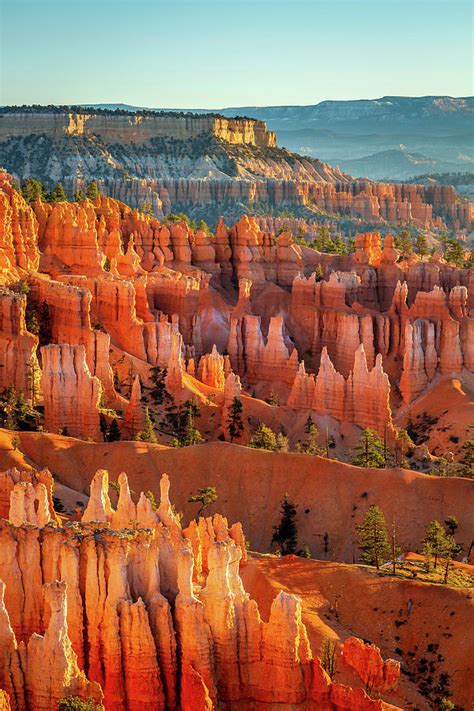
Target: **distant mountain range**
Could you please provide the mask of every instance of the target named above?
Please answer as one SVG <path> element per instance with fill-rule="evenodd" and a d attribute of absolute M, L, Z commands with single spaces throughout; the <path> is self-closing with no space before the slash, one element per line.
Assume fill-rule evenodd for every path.
<path fill-rule="evenodd" d="M 357 177 L 398 180 L 409 179 L 421 173 L 467 172 L 474 168 L 474 97 L 429 96 L 425 97 L 386 97 L 374 100 L 328 101 L 306 106 L 234 107 L 219 109 L 189 109 L 196 113 L 217 112 L 225 116 L 246 116 L 266 121 L 269 129 L 277 132 L 278 144 L 300 154 L 316 157 L 342 169 Z M 142 108 L 123 104 L 84 104 L 84 106 L 138 111 Z"/>

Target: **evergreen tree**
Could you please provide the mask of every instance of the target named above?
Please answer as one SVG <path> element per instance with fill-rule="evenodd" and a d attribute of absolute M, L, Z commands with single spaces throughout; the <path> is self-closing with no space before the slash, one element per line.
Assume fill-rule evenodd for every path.
<path fill-rule="evenodd" d="M 361 561 L 369 565 L 375 565 L 378 571 L 381 563 L 385 562 L 389 558 L 390 552 L 390 547 L 387 534 L 384 514 L 379 507 L 373 505 L 369 507 L 362 523 L 357 527 L 358 535 L 358 545 L 361 551 Z"/>
<path fill-rule="evenodd" d="M 192 407 L 187 407 L 186 420 L 184 435 L 183 446 L 190 446 L 201 443 L 204 441 L 199 431 L 194 424 L 194 412 Z"/>
<path fill-rule="evenodd" d="M 85 197 L 84 191 L 79 189 L 80 190 L 76 190 L 74 194 L 74 201 L 76 202 L 80 202 L 84 201 Z"/>
<path fill-rule="evenodd" d="M 197 494 L 192 495 L 188 500 L 189 503 L 200 503 L 201 505 L 196 515 L 196 520 L 198 520 L 201 515 L 206 508 L 217 500 L 218 497 L 216 491 L 216 487 L 204 487 L 206 488 L 199 489 Z"/>
<path fill-rule="evenodd" d="M 146 407 L 145 412 L 144 425 L 142 431 L 139 432 L 136 438 L 137 440 L 152 443 L 156 443 L 157 439 L 154 430 L 153 423 L 150 416 L 148 407 Z"/>
<path fill-rule="evenodd" d="M 445 244 L 446 244 L 444 255 L 445 260 L 449 263 L 453 264 L 459 268 L 462 268 L 464 265 L 465 257 L 464 252 L 464 248 L 461 243 L 454 239 L 448 239 Z"/>
<path fill-rule="evenodd" d="M 289 447 L 288 438 L 283 432 L 279 432 L 276 436 L 276 442 L 275 451 L 280 452 L 288 452 Z"/>
<path fill-rule="evenodd" d="M 354 455 L 351 461 L 352 464 L 362 467 L 369 467 L 382 468 L 386 466 L 386 457 L 384 453 L 384 443 L 371 429 L 364 429 L 360 439 L 354 450 Z"/>
<path fill-rule="evenodd" d="M 401 257 L 404 259 L 408 258 L 413 251 L 413 241 L 412 236 L 409 230 L 403 229 L 399 233 L 395 238 L 395 247 L 401 251 Z"/>
<path fill-rule="evenodd" d="M 457 519 L 454 515 L 450 515 L 444 522 L 448 530 L 450 535 L 453 536 L 459 526 Z"/>
<path fill-rule="evenodd" d="M 41 181 L 33 178 L 27 178 L 22 184 L 21 189 L 21 193 L 27 202 L 35 202 L 40 201 L 45 199 L 45 192 L 44 187 Z"/>
<path fill-rule="evenodd" d="M 445 539 L 443 551 L 442 556 L 445 561 L 444 579 L 443 580 L 444 584 L 448 584 L 449 577 L 449 573 L 452 559 L 460 549 L 455 539 L 452 535 L 447 535 Z"/>
<path fill-rule="evenodd" d="M 423 551 L 427 561 L 427 568 L 429 573 L 429 562 L 431 558 L 434 558 L 434 568 L 437 568 L 438 559 L 443 556 L 446 545 L 446 532 L 443 526 L 436 520 L 433 520 L 427 527 L 423 541 Z"/>
<path fill-rule="evenodd" d="M 94 180 L 87 185 L 86 190 L 86 197 L 90 200 L 94 202 L 98 197 L 100 194 L 100 192 L 97 184 Z"/>
<path fill-rule="evenodd" d="M 324 450 L 318 445 L 317 440 L 319 436 L 319 432 L 315 424 L 311 423 L 309 426 L 308 434 L 303 442 L 298 442 L 296 449 L 296 451 L 310 455 L 314 456 L 322 454 Z"/>
<path fill-rule="evenodd" d="M 39 329 L 38 333 L 39 339 L 39 345 L 42 346 L 47 345 L 52 342 L 53 338 L 52 331 L 52 325 L 49 307 L 48 303 L 44 300 L 41 306 L 39 314 Z"/>
<path fill-rule="evenodd" d="M 231 443 L 236 439 L 239 439 L 242 435 L 244 427 L 242 420 L 242 411 L 243 409 L 241 400 L 236 396 L 233 400 L 228 412 L 227 419 L 227 427 Z"/>
<path fill-rule="evenodd" d="M 276 451 L 277 447 L 277 439 L 275 433 L 267 426 L 264 423 L 260 422 L 256 430 L 249 443 L 249 447 L 268 450 L 271 451 Z"/>
<path fill-rule="evenodd" d="M 271 543 L 276 545 L 282 556 L 295 553 L 297 545 L 296 505 L 288 499 L 288 494 L 285 494 L 281 504 L 280 515 L 281 513 L 280 523 L 274 528 L 274 532 Z"/>
<path fill-rule="evenodd" d="M 108 443 L 109 442 L 119 441 L 121 438 L 121 434 L 119 426 L 116 418 L 114 418 L 111 423 L 109 429 L 107 439 Z"/>
<path fill-rule="evenodd" d="M 104 442 L 108 441 L 108 433 L 109 429 L 106 417 L 103 413 L 100 413 L 99 417 L 100 429 Z"/>
<path fill-rule="evenodd" d="M 53 189 L 49 194 L 48 199 L 49 202 L 67 202 L 67 197 L 63 185 L 59 182 L 57 182 Z"/>
<path fill-rule="evenodd" d="M 327 673 L 332 680 L 335 672 L 336 662 L 336 646 L 334 641 L 330 637 L 325 637 L 322 646 L 320 655 L 321 663 L 324 669 Z"/>
<path fill-rule="evenodd" d="M 426 236 L 421 234 L 416 237 L 415 244 L 415 248 L 417 253 L 422 257 L 429 255 L 429 248 Z"/>
<path fill-rule="evenodd" d="M 150 378 L 153 384 L 153 387 L 150 393 L 156 405 L 161 405 L 165 402 L 171 402 L 172 399 L 166 388 L 166 381 L 167 369 L 155 366 L 150 369 Z"/>
<path fill-rule="evenodd" d="M 412 445 L 412 441 L 410 437 L 405 429 L 401 429 L 398 433 L 397 438 L 396 450 L 397 454 L 397 464 L 402 467 L 407 465 L 405 458 L 406 450 Z"/>

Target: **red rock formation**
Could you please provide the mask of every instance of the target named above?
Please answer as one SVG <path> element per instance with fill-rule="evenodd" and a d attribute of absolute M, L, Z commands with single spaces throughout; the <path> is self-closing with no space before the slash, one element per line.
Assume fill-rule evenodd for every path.
<path fill-rule="evenodd" d="M 144 411 L 141 402 L 141 391 L 140 378 L 136 374 L 133 384 L 129 403 L 126 408 L 124 420 L 124 428 L 128 434 L 132 439 L 141 431 L 143 430 L 144 420 Z"/>
<path fill-rule="evenodd" d="M 44 346 L 41 350 L 43 367 L 41 382 L 44 402 L 44 418 L 46 427 L 49 431 L 56 432 L 65 427 L 70 436 L 99 440 L 100 436 L 99 421 L 99 406 L 101 391 L 100 381 L 91 375 L 85 360 L 85 348 L 80 345 L 72 346 L 64 344 Z"/>
<path fill-rule="evenodd" d="M 390 383 L 382 365 L 382 356 L 378 355 L 374 367 L 369 371 L 364 348 L 362 343 L 355 353 L 354 366 L 345 382 L 343 375 L 337 372 L 324 348 L 321 357 L 320 367 L 317 376 L 307 374 L 303 363 L 301 363 L 293 384 L 288 400 L 290 406 L 295 408 L 311 409 L 321 415 L 328 415 L 338 420 L 351 422 L 362 427 L 370 428 L 381 435 L 393 429 L 390 402 Z"/>
<path fill-rule="evenodd" d="M 34 204 L 34 210 L 39 224 L 38 245 L 42 254 L 41 269 L 50 273 L 55 276 L 62 270 L 72 273 L 82 273 L 94 276 L 103 273 L 102 267 L 105 257 L 99 249 L 96 225 L 96 215 L 92 204 L 87 201 L 81 204 L 75 203 L 48 203 L 38 202 Z"/>
<path fill-rule="evenodd" d="M 0 390 L 12 385 L 16 390 L 21 390 L 29 401 L 33 398 L 33 394 L 39 396 L 39 366 L 36 354 L 38 338 L 27 331 L 25 320 L 26 297 L 1 289 L 0 294 L 0 359 L 2 367 L 0 369 Z"/>
<path fill-rule="evenodd" d="M 224 361 L 224 357 L 218 353 L 216 346 L 214 345 L 211 353 L 201 357 L 197 373 L 197 377 L 205 384 L 223 391 L 225 383 Z"/>
<path fill-rule="evenodd" d="M 218 515 L 199 524 L 192 540 L 186 540 L 172 511 L 168 495 L 169 481 L 165 475 L 161 483 L 161 502 L 150 529 L 119 528 L 116 532 L 106 526 L 137 525 L 125 519 L 136 515 L 125 475 L 121 475 L 119 505 L 115 512 L 109 502 L 107 472 L 98 472 L 91 485 L 91 497 L 77 537 L 77 529 L 15 527 L 6 522 L 0 524 L 1 545 L 0 576 L 6 580 L 7 596 L 0 595 L 0 685 L 17 703 L 17 709 L 50 710 L 67 694 L 101 701 L 101 685 L 106 709 L 133 711 L 140 709 L 189 708 L 208 709 L 225 704 L 307 704 L 324 698 L 329 709 L 384 709 L 382 702 L 371 701 L 363 692 L 332 684 L 312 655 L 302 619 L 300 600 L 281 591 L 273 602 L 268 624 L 261 621 L 256 603 L 245 592 L 238 572 L 243 550 L 228 534 L 244 540 L 240 527 L 228 530 L 226 520 Z M 194 548 L 199 538 L 206 563 L 200 587 L 193 584 Z M 386 687 L 392 688 L 397 674 L 386 663 L 381 673 Z M 356 667 L 361 676 L 372 671 L 371 656 L 365 667 L 359 654 Z M 46 600 L 37 593 L 45 579 Z M 174 618 L 164 593 L 174 600 Z M 45 657 L 51 661 L 46 671 L 41 664 Z M 211 536 L 206 544 L 201 529 Z M 80 667 L 88 669 L 86 679 Z"/>
<path fill-rule="evenodd" d="M 350 637 L 344 641 L 342 652 L 343 660 L 358 673 L 366 688 L 376 692 L 385 692 L 393 690 L 397 687 L 400 674 L 400 663 L 390 659 L 383 661 L 379 650 L 374 644 L 367 644 L 355 637 Z"/>
<path fill-rule="evenodd" d="M 23 198 L 11 185 L 11 176 L 0 169 L 0 286 L 7 285 L 21 276 L 27 271 L 37 271 L 39 263 L 39 255 L 37 239 L 38 224 L 34 214 Z"/>
<path fill-rule="evenodd" d="M 35 709 L 45 711 L 56 707 L 61 699 L 72 696 L 101 703 L 103 696 L 99 685 L 88 681 L 84 673 L 78 667 L 77 658 L 68 635 L 66 586 L 64 582 L 51 582 L 44 586 L 45 603 L 50 607 L 49 623 L 43 636 L 33 634 L 26 645 L 17 646 L 15 635 L 10 625 L 9 617 L 4 602 L 4 583 L 0 581 L 0 638 L 4 653 L 0 661 L 0 684 L 9 694 L 10 698 L 16 700 L 16 708 L 20 711 L 24 709 Z M 43 663 L 48 659 L 48 665 Z"/>

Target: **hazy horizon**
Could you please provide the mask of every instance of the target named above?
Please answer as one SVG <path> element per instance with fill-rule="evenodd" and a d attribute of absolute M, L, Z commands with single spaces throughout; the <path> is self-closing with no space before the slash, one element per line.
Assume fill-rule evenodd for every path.
<path fill-rule="evenodd" d="M 0 104 L 70 104 L 124 103 L 140 107 L 217 109 L 247 106 L 310 106 L 323 101 L 361 100 L 386 96 L 449 96 L 462 98 L 472 96 L 472 6 L 467 0 L 298 0 L 236 0 L 168 1 L 137 0 L 133 4 L 122 0 L 45 0 L 41 3 L 31 0 L 2 1 Z"/>

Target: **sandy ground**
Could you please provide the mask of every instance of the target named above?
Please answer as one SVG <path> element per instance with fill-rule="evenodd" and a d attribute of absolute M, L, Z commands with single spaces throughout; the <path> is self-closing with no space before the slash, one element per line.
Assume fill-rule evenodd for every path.
<path fill-rule="evenodd" d="M 451 687 L 457 704 L 469 710 L 474 693 L 472 629 L 474 625 L 474 604 L 470 590 L 380 576 L 373 570 L 365 566 L 353 566 L 299 558 L 292 556 L 280 558 L 252 553 L 249 564 L 242 571 L 245 588 L 258 603 L 264 619 L 268 619 L 271 602 L 281 588 L 298 596 L 302 599 L 303 617 L 314 653 L 318 653 L 325 637 L 342 641 L 353 634 L 380 646 L 384 658 L 395 658 L 402 662 L 402 668 L 419 674 L 420 660 L 426 659 L 434 665 L 433 678 L 438 679 L 440 672 L 447 672 L 451 679 Z M 383 698 L 403 708 L 435 709 L 417 691 L 415 680 L 402 674 L 399 693 Z M 336 680 L 347 681 L 344 665 L 339 661 Z M 431 652 L 433 644 L 439 646 Z"/>

